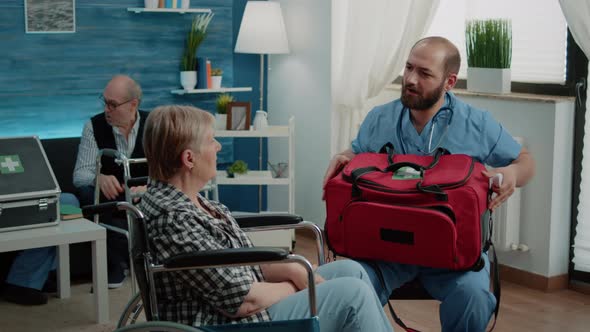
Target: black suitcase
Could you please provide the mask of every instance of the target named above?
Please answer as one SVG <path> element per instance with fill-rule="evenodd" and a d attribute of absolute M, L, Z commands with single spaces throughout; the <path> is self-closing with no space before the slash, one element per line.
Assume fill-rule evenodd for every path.
<path fill-rule="evenodd" d="M 59 201 L 60 189 L 39 139 L 35 136 L 17 137 L 0 138 L 0 232 L 29 228 L 56 225 L 59 221 Z"/>

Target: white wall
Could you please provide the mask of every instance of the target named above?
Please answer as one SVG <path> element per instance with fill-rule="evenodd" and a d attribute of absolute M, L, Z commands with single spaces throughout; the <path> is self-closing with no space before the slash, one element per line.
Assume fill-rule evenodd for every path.
<path fill-rule="evenodd" d="M 323 225 L 325 218 L 325 209 L 322 199 L 322 179 L 330 157 L 331 79 L 331 30 L 331 0 L 302 0 L 292 1 L 281 0 L 281 5 L 289 40 L 290 54 L 271 56 L 268 84 L 268 98 L 269 124 L 286 125 L 290 116 L 295 116 L 295 211 L 306 219 Z M 286 187 L 268 187 L 268 204 L 270 210 L 287 211 Z M 269 161 L 274 162 L 287 160 L 286 144 L 273 139 L 269 143 Z"/>

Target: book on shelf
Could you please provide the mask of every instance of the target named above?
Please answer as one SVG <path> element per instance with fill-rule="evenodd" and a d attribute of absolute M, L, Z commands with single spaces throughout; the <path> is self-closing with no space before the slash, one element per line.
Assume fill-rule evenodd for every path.
<path fill-rule="evenodd" d="M 196 89 L 207 89 L 207 67 L 206 65 L 207 59 L 202 57 L 197 57 L 197 84 Z"/>
<path fill-rule="evenodd" d="M 212 87 L 211 70 L 211 64 L 210 60 L 208 60 L 206 61 L 206 65 L 207 83 L 207 89 L 213 88 Z"/>
<path fill-rule="evenodd" d="M 158 8 L 165 8 L 165 0 L 159 0 L 158 3 Z"/>

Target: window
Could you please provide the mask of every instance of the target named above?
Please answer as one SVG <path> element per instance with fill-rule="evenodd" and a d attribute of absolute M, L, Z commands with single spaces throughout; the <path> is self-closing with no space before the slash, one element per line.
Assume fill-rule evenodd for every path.
<path fill-rule="evenodd" d="M 465 21 L 470 19 L 493 18 L 508 18 L 512 20 L 513 49 L 511 70 L 512 74 L 512 80 L 516 82 L 566 84 L 567 24 L 557 0 L 497 0 L 493 1 L 477 0 L 441 0 L 439 6 L 429 30 L 425 36 L 439 35 L 447 38 L 457 45 L 461 53 L 462 61 L 459 79 L 466 79 L 467 66 L 465 50 Z"/>

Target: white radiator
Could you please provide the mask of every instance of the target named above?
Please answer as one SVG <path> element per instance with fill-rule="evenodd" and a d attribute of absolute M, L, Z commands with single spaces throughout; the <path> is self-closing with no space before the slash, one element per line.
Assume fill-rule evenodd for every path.
<path fill-rule="evenodd" d="M 494 211 L 493 216 L 493 241 L 496 247 L 500 251 L 512 251 L 516 250 L 525 251 L 529 250 L 528 246 L 520 242 L 520 223 L 521 219 L 520 215 L 521 211 L 521 189 L 517 188 L 510 198 Z M 519 137 L 514 138 L 523 146 L 523 139 Z"/>
<path fill-rule="evenodd" d="M 520 229 L 521 193 L 521 189 L 517 188 L 511 197 L 493 212 L 493 241 L 497 249 L 501 251 L 521 250 L 525 251 L 528 249 L 525 245 L 520 243 Z"/>

